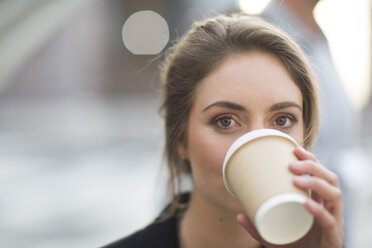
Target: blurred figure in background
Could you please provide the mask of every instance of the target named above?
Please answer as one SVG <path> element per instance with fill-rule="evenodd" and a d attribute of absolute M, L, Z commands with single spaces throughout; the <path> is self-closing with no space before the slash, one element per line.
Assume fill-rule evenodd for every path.
<path fill-rule="evenodd" d="M 349 187 L 343 178 L 341 169 L 343 154 L 346 150 L 351 148 L 358 141 L 359 125 L 358 115 L 352 108 L 346 96 L 340 79 L 333 62 L 327 40 L 325 36 L 315 20 L 313 11 L 319 1 L 317 0 L 271 0 L 262 13 L 262 17 L 287 32 L 290 36 L 303 50 L 308 57 L 312 66 L 320 89 L 319 93 L 320 109 L 320 127 L 318 140 L 314 144 L 313 151 L 324 165 L 339 175 L 343 192 L 343 199 L 344 205 L 346 237 L 347 237 L 347 230 L 351 220 L 351 195 Z"/>

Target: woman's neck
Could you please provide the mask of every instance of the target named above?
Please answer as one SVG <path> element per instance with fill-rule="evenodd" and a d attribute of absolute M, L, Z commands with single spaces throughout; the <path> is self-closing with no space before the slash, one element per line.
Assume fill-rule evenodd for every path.
<path fill-rule="evenodd" d="M 241 247 L 248 248 L 254 248 L 259 247 L 259 243 L 251 237 L 249 233 L 236 221 L 234 213 L 218 208 L 201 194 L 201 192 L 195 189 L 192 193 L 188 208 L 181 219 L 179 233 L 181 248 L 197 248 L 212 247 L 216 248 L 223 247 L 232 247 L 237 248 Z"/>

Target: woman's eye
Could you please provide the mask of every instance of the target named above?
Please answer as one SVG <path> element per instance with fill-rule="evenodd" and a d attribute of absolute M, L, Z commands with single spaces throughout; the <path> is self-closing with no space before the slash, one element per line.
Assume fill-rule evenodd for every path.
<path fill-rule="evenodd" d="M 215 126 L 219 127 L 220 128 L 229 128 L 235 126 L 237 124 L 235 120 L 232 117 L 228 116 L 221 116 L 223 117 L 218 117 L 214 120 Z"/>
<path fill-rule="evenodd" d="M 228 127 L 232 125 L 233 123 L 234 125 L 234 120 L 233 120 L 230 118 L 223 118 L 219 120 L 219 124 L 220 122 L 221 126 L 226 127 Z"/>
<path fill-rule="evenodd" d="M 285 128 L 289 128 L 293 126 L 293 125 L 296 121 L 296 119 L 291 115 L 282 115 L 275 119 L 274 124 L 281 127 Z"/>

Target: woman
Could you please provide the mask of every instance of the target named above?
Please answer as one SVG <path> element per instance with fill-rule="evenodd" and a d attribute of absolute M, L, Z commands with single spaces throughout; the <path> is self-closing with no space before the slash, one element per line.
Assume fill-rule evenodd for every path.
<path fill-rule="evenodd" d="M 301 247 L 339 248 L 343 246 L 343 226 L 341 196 L 337 176 L 322 166 L 312 154 L 304 149 L 295 148 L 294 152 L 300 161 L 289 165 L 289 169 L 297 176 L 293 182 L 299 189 L 312 189 L 313 195 L 305 204 L 309 212 L 314 215 L 315 223 L 310 232 L 300 240 L 290 245 L 278 246 L 266 243 L 259 235 L 237 201 L 229 195 L 224 187 L 221 171 L 224 157 L 230 145 L 239 137 L 245 133 L 256 129 L 267 128 L 277 129 L 290 135 L 306 149 L 310 149 L 318 128 L 318 107 L 316 89 L 307 61 L 297 46 L 285 35 L 272 26 L 258 19 L 241 14 L 222 15 L 194 24 L 188 33 L 175 45 L 169 50 L 163 68 L 163 100 L 162 107 L 166 124 L 166 151 L 168 165 L 171 177 L 169 186 L 173 194 L 172 203 L 159 219 L 145 229 L 113 244 L 108 247 L 180 247 L 184 248 L 213 247 Z M 180 182 L 184 176 L 190 176 L 194 185 L 189 195 L 181 195 Z"/>

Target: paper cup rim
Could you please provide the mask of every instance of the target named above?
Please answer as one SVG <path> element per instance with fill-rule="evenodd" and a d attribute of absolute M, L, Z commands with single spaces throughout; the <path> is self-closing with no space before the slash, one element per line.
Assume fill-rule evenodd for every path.
<path fill-rule="evenodd" d="M 255 215 L 254 223 L 257 229 L 261 236 L 267 241 L 274 244 L 282 245 L 294 242 L 298 240 L 304 236 L 309 230 L 313 224 L 314 218 L 304 206 L 307 197 L 301 194 L 293 192 L 288 192 L 272 196 L 263 202 L 258 209 Z M 278 237 L 272 236 L 269 230 L 267 233 L 267 228 L 271 226 L 266 224 L 264 230 L 261 224 L 261 221 L 264 221 L 266 215 L 272 210 L 279 207 L 283 204 L 292 204 L 292 207 L 286 211 L 288 214 L 288 211 L 293 212 L 295 208 L 303 212 L 308 212 L 301 220 L 295 220 L 295 229 L 299 231 L 291 237 L 283 238 L 278 239 Z M 279 223 L 283 223 L 282 219 Z"/>
<path fill-rule="evenodd" d="M 259 138 L 272 136 L 275 137 L 281 137 L 286 139 L 292 142 L 295 146 L 299 146 L 295 139 L 292 137 L 278 130 L 274 129 L 258 129 L 249 132 L 241 136 L 236 140 L 233 143 L 229 148 L 225 156 L 222 169 L 223 180 L 225 187 L 230 194 L 234 197 L 236 198 L 236 197 L 231 188 L 226 177 L 226 173 L 225 173 L 227 165 L 228 162 L 233 154 L 242 146 L 247 143 Z"/>

